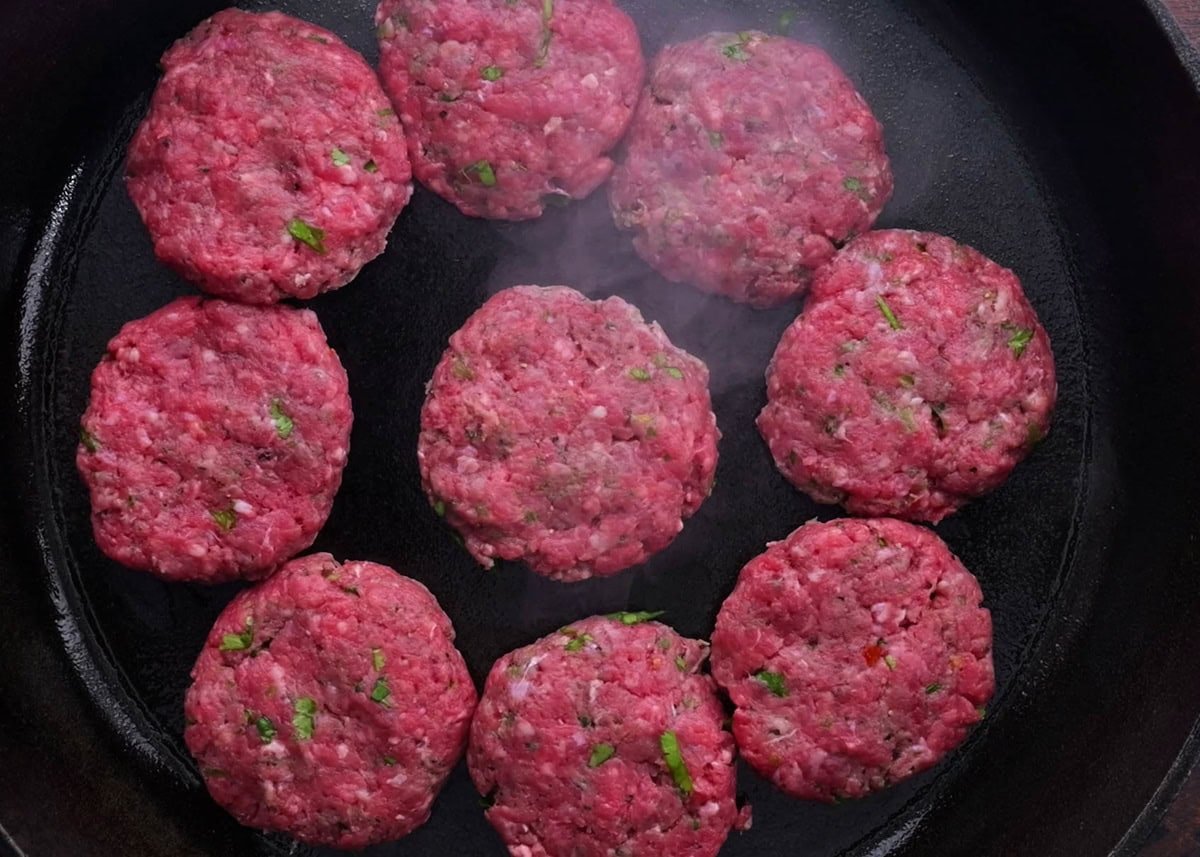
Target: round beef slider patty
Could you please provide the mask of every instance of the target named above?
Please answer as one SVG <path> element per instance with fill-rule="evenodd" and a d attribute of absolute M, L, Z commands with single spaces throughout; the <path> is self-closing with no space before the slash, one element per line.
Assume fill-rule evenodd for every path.
<path fill-rule="evenodd" d="M 613 164 L 608 155 L 628 127 L 645 73 L 638 34 L 632 21 L 610 0 L 382 0 L 376 15 L 381 52 L 380 71 L 385 86 L 402 113 L 416 178 L 469 215 L 514 220 L 538 217 L 548 202 L 586 197 L 611 175 Z"/>
<path fill-rule="evenodd" d="M 369 561 L 339 564 L 327 553 L 296 559 L 264 583 L 237 596 L 219 617 L 196 663 L 185 703 L 185 739 L 215 800 L 247 826 L 285 832 L 307 843 L 357 848 L 402 837 L 427 821 L 433 800 L 463 750 L 477 697 L 447 617 L 425 586 Z"/>
<path fill-rule="evenodd" d="M 162 59 L 163 76 L 131 145 L 127 166 L 127 188 L 150 232 L 159 259 L 210 293 L 250 303 L 270 303 L 287 297 L 307 298 L 348 283 L 364 264 L 382 252 L 388 232 L 411 194 L 411 175 L 401 127 L 370 66 L 331 32 L 276 12 L 256 14 L 230 9 L 212 16 L 167 51 Z"/>
<path fill-rule="evenodd" d="M 617 170 L 610 191 L 616 224 L 633 232 L 637 252 L 663 276 L 760 307 L 778 304 L 803 292 L 814 269 L 828 260 L 842 241 L 871 227 L 892 193 L 893 181 L 879 124 L 851 82 L 822 50 L 781 37 L 752 32 L 737 34 L 717 33 L 664 48 L 655 62 L 627 140 L 627 158 Z"/>
<path fill-rule="evenodd" d="M 732 725 L 740 750 L 750 764 L 788 794 L 825 801 L 866 795 L 933 765 L 963 740 L 994 691 L 991 620 L 976 580 L 932 531 L 893 519 L 843 520 L 805 525 L 744 566 L 735 589 L 720 610 L 713 638 L 713 675 L 737 706 Z"/>
<path fill-rule="evenodd" d="M 905 231 L 881 231 L 857 238 L 818 274 L 803 313 L 784 334 L 767 372 L 768 402 L 757 422 L 779 467 L 789 480 L 820 502 L 841 503 L 854 514 L 895 516 L 937 522 L 973 498 L 997 488 L 1048 430 L 1057 390 L 1050 343 L 1016 276 L 975 251 L 942 236 Z"/>
<path fill-rule="evenodd" d="M 617 297 L 593 302 L 570 288 L 521 286 L 496 294 L 455 333 L 432 379 L 422 413 L 418 454 L 423 483 L 437 511 L 458 529 L 475 559 L 488 568 L 495 557 L 524 560 L 535 572 L 564 581 L 611 574 L 641 562 L 669 544 L 712 489 L 719 433 L 709 398 L 707 369 L 701 361 L 672 345 L 658 325 L 645 323 L 637 309 Z"/>
<path fill-rule="evenodd" d="M 734 743 L 721 724 L 725 715 L 711 678 L 698 672 L 708 650 L 704 642 L 684 638 L 658 622 L 642 622 L 647 613 L 587 618 L 501 658 L 492 668 L 471 731 L 467 765 L 478 790 L 492 803 L 486 814 L 514 857 L 606 857 L 614 855 L 715 855 L 740 815 L 735 805 Z"/>
<path fill-rule="evenodd" d="M 152 572 L 165 579 L 209 582 L 265 576 L 278 564 L 309 546 L 329 515 L 347 458 L 352 418 L 347 376 L 312 312 L 279 306 L 256 308 L 214 300 L 184 298 L 122 328 L 93 374 L 90 403 L 83 417 L 77 465 L 90 490 L 95 538 L 104 553 L 127 566 Z"/>

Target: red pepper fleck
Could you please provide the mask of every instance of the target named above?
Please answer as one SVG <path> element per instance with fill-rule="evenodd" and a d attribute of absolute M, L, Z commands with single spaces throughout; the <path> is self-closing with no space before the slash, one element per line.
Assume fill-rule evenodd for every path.
<path fill-rule="evenodd" d="M 878 645 L 871 645 L 864 648 L 862 652 L 865 661 L 868 667 L 874 667 L 882 658 L 884 654 L 884 649 Z"/>

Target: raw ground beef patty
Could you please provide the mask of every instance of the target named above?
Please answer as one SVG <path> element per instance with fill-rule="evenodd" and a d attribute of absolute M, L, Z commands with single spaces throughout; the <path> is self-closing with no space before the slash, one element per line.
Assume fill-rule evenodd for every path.
<path fill-rule="evenodd" d="M 130 148 L 126 170 L 128 190 L 150 232 L 159 259 L 210 293 L 248 303 L 270 303 L 286 297 L 307 298 L 349 282 L 364 264 L 382 252 L 388 232 L 411 194 L 411 175 L 401 126 L 369 65 L 331 32 L 277 12 L 254 14 L 232 9 L 215 14 L 170 48 L 162 58 L 163 75 Z"/>
<path fill-rule="evenodd" d="M 647 324 L 635 307 L 616 297 L 594 302 L 570 288 L 521 286 L 497 293 L 456 332 L 435 371 L 422 412 L 418 454 L 423 483 L 435 509 L 463 534 L 467 549 L 487 568 L 495 558 L 522 559 L 536 572 L 564 581 L 611 574 L 641 562 L 667 546 L 712 490 L 719 435 L 708 392 L 708 370 L 701 361 L 672 345 L 658 324 Z"/>
<path fill-rule="evenodd" d="M 737 705 L 732 727 L 742 754 L 752 766 L 786 792 L 800 798 L 827 800 L 866 795 L 933 765 L 963 740 L 993 693 L 992 626 L 977 582 L 933 532 L 895 519 L 846 520 L 806 524 L 744 566 L 734 591 L 720 609 L 713 638 L 712 674 Z"/>
<path fill-rule="evenodd" d="M 338 563 L 326 553 L 292 560 L 269 580 L 237 596 L 218 618 L 195 665 L 185 703 L 187 747 L 195 757 L 212 797 L 245 825 L 287 833 L 304 842 L 354 849 L 404 836 L 427 820 L 432 802 L 463 750 L 477 697 L 461 654 L 454 648 L 451 623 L 427 588 L 387 567 L 367 562 Z"/>
<path fill-rule="evenodd" d="M 83 418 L 76 463 L 91 492 L 93 530 L 100 549 L 118 562 L 168 579 L 208 582 L 265 576 L 278 564 L 309 546 L 329 515 L 347 458 L 352 417 L 346 373 L 312 312 L 284 307 L 250 307 L 212 299 L 184 298 L 122 328 L 93 374 L 90 402 Z"/>
<path fill-rule="evenodd" d="M 970 248 L 935 234 L 883 230 L 857 238 L 817 275 L 804 311 L 784 334 L 767 372 L 768 402 L 757 422 L 783 475 L 819 502 L 840 503 L 857 515 L 888 515 L 937 522 L 972 499 L 998 487 L 1047 432 L 1057 392 L 1053 357 L 1048 339 L 1016 276 Z"/>
<path fill-rule="evenodd" d="M 715 855 L 735 824 L 746 826 L 750 815 L 735 808 L 734 739 L 721 727 L 725 715 L 711 678 L 698 671 L 707 654 L 707 643 L 683 638 L 663 624 L 643 621 L 647 613 L 587 618 L 501 658 L 491 670 L 471 731 L 467 762 L 474 783 L 491 807 L 485 813 L 514 857 L 611 857 L 615 855 Z"/>
<path fill-rule="evenodd" d="M 626 143 L 627 155 L 611 183 L 611 202 L 617 225 L 632 231 L 637 252 L 665 277 L 757 306 L 772 306 L 802 293 L 813 269 L 827 261 L 843 241 L 870 228 L 892 193 L 893 181 L 879 123 L 847 77 L 822 50 L 783 37 L 751 33 L 716 33 L 664 48 L 655 61 Z"/>
<path fill-rule="evenodd" d="M 609 177 L 614 166 L 608 155 L 628 126 L 645 73 L 638 34 L 632 21 L 610 0 L 383 0 L 377 11 L 381 79 L 402 114 L 416 178 L 468 215 L 516 220 L 539 217 L 547 203 L 585 197 Z"/>

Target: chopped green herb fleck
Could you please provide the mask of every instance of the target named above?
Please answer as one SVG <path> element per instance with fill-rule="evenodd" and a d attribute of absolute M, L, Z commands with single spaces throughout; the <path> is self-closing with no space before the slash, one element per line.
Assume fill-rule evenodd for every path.
<path fill-rule="evenodd" d="M 877 306 L 892 330 L 899 330 L 903 329 L 903 325 L 898 319 L 891 308 L 882 296 L 876 296 L 876 302 Z"/>
<path fill-rule="evenodd" d="M 905 429 L 909 433 L 915 433 L 916 429 L 916 425 L 913 413 L 911 408 L 905 407 L 898 410 L 898 415 Z"/>
<path fill-rule="evenodd" d="M 439 517 L 444 517 L 446 510 L 446 505 L 444 501 L 440 499 L 433 503 L 433 509 Z"/>
<path fill-rule="evenodd" d="M 1015 331 L 1008 340 L 1008 345 L 1016 357 L 1020 359 L 1034 335 L 1034 330 L 1021 328 Z"/>
<path fill-rule="evenodd" d="M 326 251 L 323 242 L 325 234 L 324 230 L 313 226 L 298 218 L 293 218 L 287 225 L 287 230 L 292 237 L 308 246 L 319 254 L 324 255 Z"/>
<path fill-rule="evenodd" d="M 577 718 L 581 727 L 586 728 L 590 728 L 594 726 L 594 720 L 590 716 L 581 714 Z"/>
<path fill-rule="evenodd" d="M 391 692 L 386 678 L 381 676 L 376 681 L 372 689 L 370 696 L 371 700 L 382 705 L 387 706 Z"/>
<path fill-rule="evenodd" d="M 676 380 L 682 380 L 684 377 L 684 373 L 678 367 L 668 366 L 663 370 L 667 375 Z"/>
<path fill-rule="evenodd" d="M 211 511 L 210 515 L 221 530 L 227 532 L 233 529 L 237 522 L 237 516 L 233 508 Z"/>
<path fill-rule="evenodd" d="M 480 806 L 486 810 L 491 808 L 494 806 L 496 799 L 496 792 L 494 789 L 493 791 L 479 799 Z"/>
<path fill-rule="evenodd" d="M 89 453 L 94 453 L 98 451 L 100 445 L 96 438 L 86 428 L 80 427 L 80 442 Z"/>
<path fill-rule="evenodd" d="M 746 61 L 750 58 L 745 51 L 742 42 L 736 42 L 727 45 L 722 48 L 722 52 L 725 57 L 738 61 Z"/>
<path fill-rule="evenodd" d="M 936 682 L 928 685 L 924 688 L 926 694 L 932 695 L 932 694 L 936 693 L 942 689 L 942 685 Z"/>
<path fill-rule="evenodd" d="M 687 662 L 683 656 L 677 656 L 674 661 L 675 664 L 678 670 L 682 672 L 688 672 L 688 667 Z"/>
<path fill-rule="evenodd" d="M 533 523 L 537 521 L 538 517 L 536 513 L 531 510 L 526 510 L 523 515 L 523 521 L 526 523 Z"/>
<path fill-rule="evenodd" d="M 944 436 L 946 432 L 946 425 L 941 413 L 947 406 L 943 403 L 935 403 L 931 405 L 931 417 L 939 436 Z"/>
<path fill-rule="evenodd" d="M 282 399 L 276 398 L 271 401 L 269 408 L 270 415 L 278 436 L 285 440 L 289 438 L 293 432 L 294 428 L 294 422 L 284 409 Z"/>
<path fill-rule="evenodd" d="M 843 187 L 849 192 L 854 194 L 864 201 L 869 200 L 869 193 L 861 180 L 855 177 L 848 177 L 843 180 Z"/>
<path fill-rule="evenodd" d="M 373 648 L 371 651 L 373 668 L 378 672 L 382 671 L 385 665 L 385 656 L 380 648 Z"/>
<path fill-rule="evenodd" d="M 789 31 L 796 18 L 796 9 L 787 9 L 779 17 L 777 29 L 780 34 L 786 35 Z"/>
<path fill-rule="evenodd" d="M 396 763 L 396 759 L 390 755 L 382 757 L 382 761 L 385 766 L 394 766 Z"/>
<path fill-rule="evenodd" d="M 1037 423 L 1031 423 L 1027 428 L 1027 442 L 1029 446 L 1034 446 L 1041 442 L 1044 438 L 1044 434 L 1042 429 Z"/>
<path fill-rule="evenodd" d="M 294 714 L 292 722 L 298 739 L 303 740 L 311 740 L 315 726 L 315 717 L 317 709 L 315 700 L 308 697 L 299 697 L 294 704 Z"/>
<path fill-rule="evenodd" d="M 565 650 L 572 653 L 581 651 L 593 639 L 590 634 L 584 633 L 575 636 L 564 646 Z"/>
<path fill-rule="evenodd" d="M 667 611 L 647 611 L 633 612 L 625 611 L 607 614 L 606 618 L 620 622 L 625 625 L 636 625 L 656 618 L 662 615 Z"/>
<path fill-rule="evenodd" d="M 849 365 L 844 363 L 839 363 L 833 368 L 833 373 L 836 377 L 841 378 L 845 376 L 846 371 Z"/>
<path fill-rule="evenodd" d="M 762 684 L 775 696 L 781 698 L 786 698 L 789 694 L 785 678 L 783 674 L 761 670 L 752 676 Z"/>
<path fill-rule="evenodd" d="M 439 95 L 439 100 L 445 103 L 452 103 L 458 100 L 459 96 L 451 93 L 444 92 Z"/>
<path fill-rule="evenodd" d="M 475 377 L 475 373 L 464 359 L 460 357 L 456 357 L 452 365 L 451 372 L 454 377 L 459 380 L 471 380 Z"/>
<path fill-rule="evenodd" d="M 987 714 L 987 707 L 978 707 L 976 710 L 981 720 L 986 718 Z"/>
<path fill-rule="evenodd" d="M 253 720 L 262 743 L 268 744 L 276 738 L 277 731 L 270 719 L 265 716 L 260 716 Z"/>
<path fill-rule="evenodd" d="M 503 77 L 504 71 L 499 67 L 494 65 L 490 65 L 482 69 L 481 76 L 485 80 L 493 82 L 498 80 Z"/>
<path fill-rule="evenodd" d="M 472 172 L 478 177 L 480 184 L 486 187 L 492 187 L 496 185 L 497 179 L 495 172 L 491 164 L 486 160 L 480 160 L 468 167 L 466 172 Z"/>
<path fill-rule="evenodd" d="M 395 111 L 390 108 L 384 108 L 376 111 L 378 116 L 383 117 L 389 117 L 395 115 Z"/>
<path fill-rule="evenodd" d="M 718 149 L 722 148 L 724 140 L 723 134 L 719 132 L 710 130 L 706 132 L 711 148 Z"/>
<path fill-rule="evenodd" d="M 645 369 L 640 367 L 635 367 L 629 370 L 628 375 L 635 380 L 644 382 L 650 380 L 651 376 L 649 372 Z"/>
<path fill-rule="evenodd" d="M 903 387 L 910 388 L 914 386 L 915 382 L 914 376 L 910 374 L 904 374 L 899 377 L 899 382 Z"/>
<path fill-rule="evenodd" d="M 365 162 L 363 167 L 366 172 L 370 173 L 374 173 L 378 172 L 378 166 L 376 162 L 372 159 Z"/>
<path fill-rule="evenodd" d="M 676 734 L 671 731 L 665 731 L 660 737 L 660 745 L 666 765 L 671 774 L 678 789 L 686 796 L 690 796 L 693 790 L 693 783 L 684 761 Z"/>
<path fill-rule="evenodd" d="M 887 667 L 890 671 L 894 671 L 897 664 L 897 660 L 894 656 L 890 655 L 885 655 L 883 659 Z"/>
<path fill-rule="evenodd" d="M 222 640 L 219 646 L 219 651 L 243 651 L 249 649 L 253 641 L 253 618 L 248 616 L 245 621 L 245 631 L 238 634 L 227 634 L 223 635 Z"/>
<path fill-rule="evenodd" d="M 319 44 L 329 44 L 328 40 L 324 37 L 317 35 L 311 35 L 307 36 L 307 40 L 315 42 Z"/>
<path fill-rule="evenodd" d="M 594 768 L 598 767 L 613 757 L 616 752 L 615 748 L 610 744 L 606 743 L 603 743 L 593 746 L 588 763 L 588 768 Z"/>
<path fill-rule="evenodd" d="M 334 148 L 331 153 L 331 158 L 333 163 L 338 166 L 347 166 L 350 162 L 350 158 L 344 151 L 339 148 Z"/>
<path fill-rule="evenodd" d="M 553 0 L 542 0 L 542 35 L 534 65 L 537 69 L 543 67 L 548 59 L 549 49 L 552 37 L 551 23 L 554 11 Z"/>

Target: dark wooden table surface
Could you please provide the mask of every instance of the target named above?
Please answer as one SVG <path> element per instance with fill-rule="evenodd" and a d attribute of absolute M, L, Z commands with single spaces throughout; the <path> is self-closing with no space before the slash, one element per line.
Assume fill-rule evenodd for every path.
<path fill-rule="evenodd" d="M 1164 0 L 1164 4 L 1171 10 L 1184 31 L 1196 45 L 1200 47 L 1200 0 Z"/>
<path fill-rule="evenodd" d="M 1200 765 L 1196 765 L 1191 772 L 1164 818 L 1151 835 L 1147 844 L 1139 853 L 1139 857 L 1197 857 L 1200 853 Z M 1200 49 L 1200 0 L 1162 0 L 1163 4 L 1169 9 L 1185 34 L 1196 47 Z"/>

